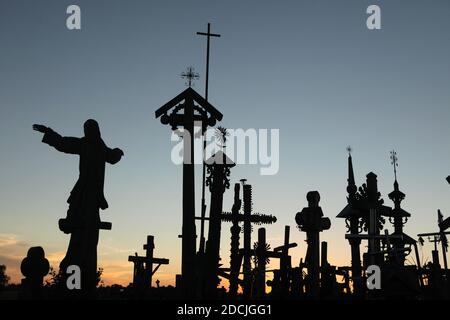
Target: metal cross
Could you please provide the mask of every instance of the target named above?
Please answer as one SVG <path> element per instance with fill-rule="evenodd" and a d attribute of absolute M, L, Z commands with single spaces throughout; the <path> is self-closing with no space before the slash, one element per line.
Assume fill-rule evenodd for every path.
<path fill-rule="evenodd" d="M 210 23 L 208 23 L 207 31 L 206 33 L 202 32 L 197 32 L 197 35 L 206 36 L 207 38 L 206 66 L 205 89 L 205 100 L 208 101 L 208 97 L 209 75 L 209 68 L 210 46 L 210 37 L 220 37 L 220 35 L 211 33 Z M 205 163 L 203 163 L 202 170 L 202 188 L 201 211 L 201 241 L 200 248 L 202 251 L 202 240 L 204 243 L 204 224 L 206 213 L 205 190 L 206 172 L 205 174 L 206 168 Z M 207 149 L 206 148 L 206 138 L 203 143 L 203 150 Z"/>
<path fill-rule="evenodd" d="M 186 86 L 187 84 L 190 88 L 192 86 L 192 82 L 199 79 L 199 74 L 195 72 L 193 67 L 188 67 L 186 71 L 180 74 L 183 79 L 187 79 L 187 81 Z"/>

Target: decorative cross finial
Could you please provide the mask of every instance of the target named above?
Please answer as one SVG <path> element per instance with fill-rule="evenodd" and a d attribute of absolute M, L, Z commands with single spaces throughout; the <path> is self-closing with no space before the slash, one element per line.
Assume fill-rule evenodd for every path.
<path fill-rule="evenodd" d="M 392 150 L 390 153 L 391 165 L 393 165 L 394 169 L 395 182 L 396 180 L 397 182 L 397 170 L 396 172 L 398 165 L 398 159 L 397 154 L 395 150 Z"/>
<path fill-rule="evenodd" d="M 192 86 L 192 82 L 199 79 L 199 74 L 195 72 L 193 67 L 188 67 L 186 71 L 180 74 L 183 79 L 187 79 L 186 86 L 187 84 L 190 88 Z"/>
<path fill-rule="evenodd" d="M 346 149 L 350 157 L 352 152 L 352 148 L 349 144 L 349 147 L 348 145 Z"/>

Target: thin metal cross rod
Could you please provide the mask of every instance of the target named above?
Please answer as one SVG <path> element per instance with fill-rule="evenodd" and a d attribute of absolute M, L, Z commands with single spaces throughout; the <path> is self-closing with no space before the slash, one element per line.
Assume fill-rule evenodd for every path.
<path fill-rule="evenodd" d="M 205 161 L 203 161 L 202 172 L 202 188 L 201 211 L 201 221 L 200 242 L 200 246 L 199 251 L 204 252 L 205 239 L 204 236 L 204 228 L 206 211 L 205 196 L 205 172 L 206 170 Z M 209 74 L 209 68 L 210 46 L 210 37 L 220 37 L 220 34 L 215 34 L 211 33 L 210 23 L 208 23 L 207 32 L 197 32 L 197 35 L 206 36 L 207 38 L 206 66 L 205 89 L 205 100 L 208 101 Z M 206 148 L 206 139 L 204 139 L 203 148 L 203 152 Z"/>

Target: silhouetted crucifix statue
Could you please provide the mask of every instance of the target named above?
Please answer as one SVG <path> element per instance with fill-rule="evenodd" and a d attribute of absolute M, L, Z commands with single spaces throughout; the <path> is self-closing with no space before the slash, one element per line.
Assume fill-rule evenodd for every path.
<path fill-rule="evenodd" d="M 111 230 L 111 223 L 100 222 L 99 209 L 105 210 L 108 206 L 104 193 L 105 163 L 115 164 L 120 161 L 124 151 L 117 149 L 110 149 L 102 140 L 98 123 L 91 119 L 84 123 L 84 138 L 63 137 L 48 127 L 41 125 L 33 124 L 33 129 L 44 134 L 42 142 L 47 144 L 64 153 L 79 155 L 80 159 L 79 170 L 79 178 L 72 191 L 68 200 L 69 206 L 66 219 L 60 219 L 59 224 L 60 231 L 71 235 L 69 246 L 65 257 L 60 264 L 60 269 L 64 274 L 68 266 L 77 265 L 81 271 L 81 294 L 86 295 L 91 295 L 97 284 L 97 248 L 99 233 L 99 229 Z"/>

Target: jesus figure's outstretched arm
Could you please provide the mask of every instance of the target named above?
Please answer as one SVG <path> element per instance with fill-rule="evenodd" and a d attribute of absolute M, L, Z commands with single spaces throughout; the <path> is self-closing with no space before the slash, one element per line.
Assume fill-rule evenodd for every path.
<path fill-rule="evenodd" d="M 70 154 L 80 154 L 81 150 L 80 138 L 70 137 L 63 137 L 50 128 L 39 124 L 32 125 L 34 130 L 45 134 L 43 137 L 42 142 L 47 144 L 53 147 L 58 151 Z"/>

